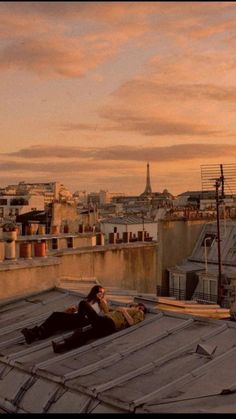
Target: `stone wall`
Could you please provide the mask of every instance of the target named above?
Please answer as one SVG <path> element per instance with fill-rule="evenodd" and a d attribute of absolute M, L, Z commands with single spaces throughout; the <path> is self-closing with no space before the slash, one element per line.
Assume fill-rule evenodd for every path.
<path fill-rule="evenodd" d="M 158 224 L 159 244 L 158 248 L 157 277 L 157 285 L 166 288 L 168 283 L 168 273 L 167 268 L 172 267 L 182 262 L 186 258 L 190 256 L 192 252 L 203 226 L 207 222 L 204 220 L 180 220 L 159 220 Z"/>
<path fill-rule="evenodd" d="M 79 214 L 77 208 L 77 203 L 72 203 L 53 203 L 52 210 L 52 215 L 51 226 L 57 226 L 59 232 L 63 232 L 64 224 L 68 225 L 70 233 L 75 233 L 79 231 L 79 224 L 88 225 L 92 226 L 96 224 L 98 216 L 97 211 L 90 212 L 86 211 L 83 213 Z"/>
<path fill-rule="evenodd" d="M 63 228 L 65 224 L 69 225 L 69 231 L 73 233 L 74 232 L 78 232 L 78 228 L 80 221 L 80 216 L 77 211 L 77 207 L 76 203 L 71 204 L 65 203 L 53 203 L 52 210 L 52 217 L 51 224 L 55 226 L 58 226 L 59 231 L 63 231 Z"/>
<path fill-rule="evenodd" d="M 168 279 L 168 268 L 180 263 L 186 258 L 190 256 L 205 220 L 162 220 L 158 222 L 159 242 L 136 242 L 124 244 L 110 244 L 103 246 L 95 246 L 95 234 L 93 243 L 85 241 L 85 237 L 75 237 L 75 246 L 90 246 L 90 248 L 81 247 L 63 250 L 61 246 L 52 254 L 56 257 L 34 258 L 28 260 L 4 261 L 0 262 L 0 299 L 27 292 L 31 293 L 57 285 L 60 277 L 71 277 L 80 279 L 87 278 L 95 278 L 105 286 L 136 290 L 141 293 L 156 293 L 156 285 L 167 287 Z M 60 240 L 64 240 L 66 245 L 66 240 L 61 236 Z M 11 267 L 18 266 L 17 270 Z M 59 265 L 55 265 L 54 259 Z"/>
<path fill-rule="evenodd" d="M 120 246 L 112 245 L 102 246 L 98 248 L 86 250 L 78 250 L 62 255 L 62 262 L 60 268 L 60 274 L 64 277 L 67 275 L 71 277 L 83 278 L 96 277 L 97 281 L 108 287 L 116 287 L 124 289 L 130 289 L 145 293 L 156 293 L 157 261 L 157 243 L 140 244 L 136 244 L 118 245 Z"/>
<path fill-rule="evenodd" d="M 59 284 L 60 266 L 60 261 L 56 258 L 48 258 L 44 259 L 40 259 L 28 261 L 23 261 L 7 263 L 2 263 L 0 267 L 0 300 L 8 299 L 25 296 L 51 288 L 52 288 Z"/>
<path fill-rule="evenodd" d="M 143 293 L 156 293 L 157 263 L 157 243 L 136 243 L 120 245 L 95 246 L 86 249 L 78 248 L 76 249 L 58 250 L 58 254 L 53 257 L 22 259 L 1 262 L 0 267 L 0 300 L 14 298 L 27 295 L 57 286 L 60 282 L 61 277 L 72 277 L 75 279 L 91 278 L 95 277 L 103 286 L 136 290 Z"/>

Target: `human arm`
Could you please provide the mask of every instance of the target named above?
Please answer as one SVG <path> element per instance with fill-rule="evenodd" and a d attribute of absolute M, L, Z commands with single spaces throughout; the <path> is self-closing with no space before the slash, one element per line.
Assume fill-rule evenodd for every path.
<path fill-rule="evenodd" d="M 134 325 L 144 320 L 145 316 L 144 312 L 141 310 L 135 307 L 136 308 L 130 308 L 120 307 L 116 310 L 122 312 L 129 325 L 129 326 Z M 129 317 L 129 321 L 128 319 Z"/>
<path fill-rule="evenodd" d="M 128 312 L 128 310 L 124 307 L 118 307 L 116 310 L 122 313 L 126 320 L 129 326 L 132 326 L 134 324 L 134 320 L 133 319 Z"/>
<path fill-rule="evenodd" d="M 107 314 L 110 310 L 110 309 L 109 305 L 106 299 L 103 291 L 99 291 L 96 295 L 96 300 L 98 303 L 100 310 L 104 313 L 102 314 Z"/>
<path fill-rule="evenodd" d="M 109 304 L 108 303 L 105 298 L 101 298 L 103 299 L 100 299 L 99 304 L 101 311 L 105 314 L 107 314 L 110 310 Z"/>

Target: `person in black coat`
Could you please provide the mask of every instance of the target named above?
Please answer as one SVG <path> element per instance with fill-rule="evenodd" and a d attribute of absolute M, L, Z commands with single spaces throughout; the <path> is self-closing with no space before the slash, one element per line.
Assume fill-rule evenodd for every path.
<path fill-rule="evenodd" d="M 20 331 L 24 336 L 27 344 L 30 344 L 36 340 L 48 338 L 50 336 L 61 331 L 68 331 L 73 330 L 89 325 L 90 321 L 87 316 L 80 316 L 78 307 L 73 306 L 62 312 L 53 312 L 40 326 L 36 326 L 32 328 L 25 328 Z M 94 285 L 85 299 L 85 300 L 98 316 L 104 314 L 109 311 L 109 307 L 106 301 L 105 296 L 105 292 L 104 288 L 100 285 Z"/>

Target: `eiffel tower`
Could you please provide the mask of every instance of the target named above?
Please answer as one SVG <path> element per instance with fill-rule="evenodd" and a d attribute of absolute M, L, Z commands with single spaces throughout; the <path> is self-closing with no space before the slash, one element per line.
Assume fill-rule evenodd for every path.
<path fill-rule="evenodd" d="M 144 191 L 142 195 L 151 195 L 152 193 L 152 191 L 150 179 L 149 164 L 148 162 L 147 165 L 147 171 L 146 186 Z"/>

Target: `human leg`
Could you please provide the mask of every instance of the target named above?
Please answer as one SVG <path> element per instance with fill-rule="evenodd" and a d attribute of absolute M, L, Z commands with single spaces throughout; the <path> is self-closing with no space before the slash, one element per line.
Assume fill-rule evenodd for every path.
<path fill-rule="evenodd" d="M 86 315 L 88 319 L 92 326 L 93 332 L 93 337 L 99 338 L 100 337 L 106 336 L 116 331 L 116 328 L 114 323 L 112 319 L 107 316 L 102 316 L 98 315 L 88 302 L 84 300 L 82 300 L 79 304 L 79 312 L 84 315 Z"/>
<path fill-rule="evenodd" d="M 44 333 L 46 337 L 48 337 L 55 333 L 59 331 L 64 331 L 77 329 L 77 328 L 85 326 L 88 324 L 88 320 L 78 313 L 72 314 L 74 313 L 58 312 L 54 312 L 42 323 L 41 327 L 44 329 Z"/>
<path fill-rule="evenodd" d="M 99 318 L 97 324 L 96 322 L 96 327 L 92 326 L 89 330 L 84 331 L 80 328 L 74 331 L 72 335 L 67 338 L 65 338 L 63 342 L 59 342 L 57 343 L 53 341 L 52 342 L 53 349 L 55 353 L 61 353 L 68 350 L 80 347 L 86 345 L 88 341 L 104 337 L 111 334 L 115 332 L 116 330 L 114 322 L 110 318 L 106 317 L 102 317 L 98 316 Z"/>
<path fill-rule="evenodd" d="M 80 327 L 86 326 L 90 321 L 81 314 L 77 313 L 73 314 L 64 312 L 53 312 L 40 326 L 36 326 L 32 328 L 26 328 L 22 329 L 21 333 L 23 334 L 25 338 L 27 343 L 29 344 L 38 339 L 44 339 L 60 331 L 64 331 L 76 329 Z"/>
<path fill-rule="evenodd" d="M 39 338 L 39 328 L 40 327 L 36 326 L 32 328 L 23 328 L 21 331 L 21 332 L 25 338 L 27 344 L 31 344 L 31 343 Z"/>
<path fill-rule="evenodd" d="M 72 335 L 67 338 L 64 338 L 63 342 L 58 342 L 52 341 L 52 343 L 53 349 L 55 353 L 60 353 L 65 351 L 83 346 L 87 344 L 89 340 L 95 338 L 94 328 L 87 329 L 89 330 L 84 331 L 80 328 L 76 330 L 75 330 Z"/>

